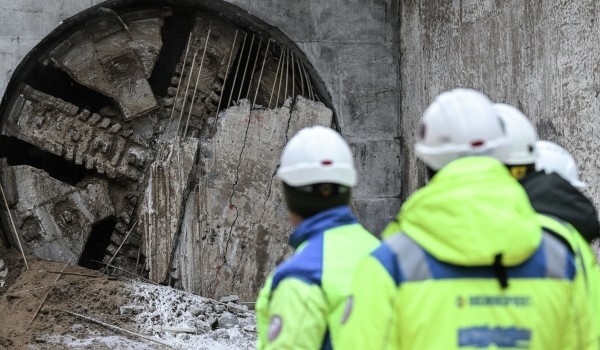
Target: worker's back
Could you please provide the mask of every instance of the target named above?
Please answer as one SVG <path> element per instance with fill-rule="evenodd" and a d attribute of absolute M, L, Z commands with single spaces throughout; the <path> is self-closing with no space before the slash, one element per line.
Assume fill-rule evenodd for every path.
<path fill-rule="evenodd" d="M 485 157 L 469 157 L 454 161 L 437 173 L 430 183 L 406 202 L 398 218 L 400 232 L 391 236 L 360 265 L 354 282 L 353 299 L 347 303 L 352 310 L 342 333 L 344 349 L 452 349 L 475 348 L 579 349 L 597 349 L 592 319 L 585 295 L 585 287 L 569 247 L 551 235 L 543 232 L 522 188 L 499 161 Z"/>

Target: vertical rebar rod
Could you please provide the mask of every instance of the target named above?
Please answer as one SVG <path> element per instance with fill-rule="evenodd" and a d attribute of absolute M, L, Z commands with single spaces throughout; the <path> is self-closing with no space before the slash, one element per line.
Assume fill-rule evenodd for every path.
<path fill-rule="evenodd" d="M 228 74 L 235 45 L 237 37 L 238 31 L 236 30 L 233 41 L 232 46 L 230 51 L 230 55 L 226 69 L 223 84 L 221 88 L 221 92 L 216 112 L 215 119 L 213 125 L 213 131 L 216 126 L 217 121 L 222 100 L 225 89 L 226 81 L 227 83 Z"/>
<path fill-rule="evenodd" d="M 277 108 L 280 94 L 282 83 L 283 85 L 283 70 L 285 67 L 285 62 L 287 55 L 287 46 L 285 46 L 285 51 L 284 49 L 285 55 L 286 56 L 283 56 L 282 62 L 281 73 L 277 92 L 277 96 L 276 101 L 275 108 Z"/>
<path fill-rule="evenodd" d="M 256 51 L 255 59 L 254 62 L 252 70 L 248 88 L 247 92 L 246 99 L 249 99 L 249 95 L 251 90 L 252 82 L 258 59 L 259 56 L 262 43 L 262 37 L 261 35 L 258 47 Z"/>
<path fill-rule="evenodd" d="M 191 116 L 198 87 L 199 80 L 201 75 L 204 60 L 210 36 L 211 30 L 209 28 L 208 33 L 206 39 L 205 46 L 203 52 L 199 69 L 196 79 L 195 84 L 194 91 L 192 97 L 191 104 L 190 102 L 190 107 L 185 125 L 184 131 L 182 135 L 184 138 L 187 133 L 189 122 Z"/>
<path fill-rule="evenodd" d="M 235 73 L 233 82 L 231 88 L 231 93 L 229 96 L 228 106 L 230 105 L 234 90 L 240 65 L 247 37 L 247 33 L 245 33 L 243 42 L 242 46 L 238 60 Z"/>
<path fill-rule="evenodd" d="M 288 96 L 288 83 L 289 71 L 290 53 L 290 49 L 288 46 L 288 48 L 286 51 L 286 71 L 285 88 L 284 99 L 284 103 Z"/>
<path fill-rule="evenodd" d="M 302 71 L 302 62 L 301 64 L 300 59 L 297 60 L 298 66 L 299 74 L 301 82 L 301 86 L 302 96 L 305 97 L 304 94 L 304 81 Z"/>
<path fill-rule="evenodd" d="M 295 58 L 295 53 L 292 51 L 291 55 L 292 59 L 292 99 L 295 99 Z"/>
<path fill-rule="evenodd" d="M 256 36 L 252 35 L 252 39 L 250 44 L 246 62 L 244 70 L 240 84 L 240 87 L 237 100 L 239 101 L 240 100 L 246 74 L 252 51 L 253 47 L 253 43 Z M 241 55 L 240 58 L 241 60 Z"/>
<path fill-rule="evenodd" d="M 260 84 L 262 77 L 263 72 L 267 57 L 270 44 L 271 40 L 269 39 L 268 39 L 264 57 L 259 76 L 257 83 L 257 85 L 255 95 L 253 101 L 252 108 L 256 107 L 255 106 L 256 101 L 258 93 L 260 86 Z"/>
<path fill-rule="evenodd" d="M 277 80 L 279 72 L 280 66 L 281 66 L 282 58 L 280 54 L 279 61 L 277 67 L 276 73 L 274 79 L 273 86 L 271 92 L 270 99 L 269 97 L 268 109 L 272 108 L 271 107 L 271 102 L 275 89 L 276 83 L 277 85 Z"/>
<path fill-rule="evenodd" d="M 22 246 L 20 238 L 17 231 L 16 226 L 13 219 L 5 194 L 4 190 L 1 184 L 0 185 L 0 189 L 7 212 L 8 213 L 10 222 L 21 253 L 27 270 L 29 270 L 29 266 Z"/>
<path fill-rule="evenodd" d="M 312 92 L 312 87 L 309 76 L 304 66 L 302 66 L 305 77 L 307 84 L 307 90 L 309 97 L 309 99 L 314 101 L 314 96 Z"/>
<path fill-rule="evenodd" d="M 180 128 L 183 115 L 185 108 L 186 101 L 188 97 L 189 86 L 192 78 L 193 74 L 194 67 L 197 55 L 197 49 L 193 57 L 192 63 L 188 80 L 186 84 L 186 87 L 182 102 L 182 105 L 178 122 L 177 127 L 177 132 L 178 134 Z"/>
<path fill-rule="evenodd" d="M 192 37 L 192 32 L 190 32 L 188 39 L 187 45 L 184 57 L 181 73 L 176 92 L 175 98 L 173 102 L 172 110 L 170 114 L 170 119 L 172 119 L 177 101 L 178 96 L 180 91 L 181 83 L 185 69 L 186 64 Z"/>

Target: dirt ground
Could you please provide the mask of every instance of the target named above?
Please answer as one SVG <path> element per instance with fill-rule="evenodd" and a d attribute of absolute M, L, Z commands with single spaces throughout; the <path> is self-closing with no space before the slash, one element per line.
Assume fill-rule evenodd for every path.
<path fill-rule="evenodd" d="M 95 271 L 59 263 L 41 260 L 32 257 L 28 258 L 29 270 L 25 270 L 25 265 L 20 255 L 11 250 L 7 257 L 9 274 L 4 288 L 0 289 L 0 349 L 25 349 L 27 344 L 36 345 L 41 349 L 53 349 L 52 345 L 44 346 L 44 341 L 37 335 L 46 334 L 64 335 L 72 333 L 72 326 L 82 322 L 77 317 L 63 312 L 70 311 L 85 315 L 101 315 L 104 322 L 116 325 L 122 325 L 119 307 L 128 296 L 127 288 L 123 288 L 121 281 L 109 280 L 107 276 Z M 64 269 L 64 273 L 79 273 L 87 276 L 63 274 L 57 274 Z"/>
<path fill-rule="evenodd" d="M 28 257 L 29 269 L 27 270 L 20 254 L 13 250 L 0 257 L 8 267 L 9 271 L 4 287 L 0 287 L 0 350 L 27 349 L 53 350 L 58 349 L 226 349 L 250 349 L 254 347 L 255 335 L 255 316 L 247 307 L 230 302 L 219 302 L 167 287 L 109 277 L 97 271 L 75 266 Z M 191 325 L 196 331 L 188 333 L 165 331 L 165 326 L 179 328 Z M 86 316 L 112 326 L 100 325 L 68 312 Z M 114 328 L 115 326 L 135 334 L 129 334 Z"/>

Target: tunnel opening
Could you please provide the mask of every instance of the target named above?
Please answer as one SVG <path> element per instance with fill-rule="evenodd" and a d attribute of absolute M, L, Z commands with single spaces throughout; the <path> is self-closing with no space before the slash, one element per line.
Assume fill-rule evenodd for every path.
<path fill-rule="evenodd" d="M 165 96 L 170 85 L 172 77 L 174 76 L 177 65 L 186 46 L 189 35 L 192 30 L 194 23 L 193 11 L 181 9 L 173 9 L 172 16 L 164 18 L 164 23 L 161 30 L 162 41 L 162 45 L 160 53 L 151 75 L 148 81 L 155 95 L 161 96 Z"/>
<path fill-rule="evenodd" d="M 114 217 L 110 217 L 99 222 L 93 225 L 91 232 L 79 260 L 78 265 L 87 268 L 97 270 L 103 267 L 102 261 L 111 242 L 111 238 L 117 222 Z"/>
<path fill-rule="evenodd" d="M 16 138 L 0 135 L 0 158 L 6 158 L 8 166 L 12 166 L 27 165 L 45 171 L 51 177 L 61 182 L 66 183 L 72 186 L 77 186 L 89 173 L 83 165 L 78 165 L 63 158 L 40 149 L 26 142 Z"/>
<path fill-rule="evenodd" d="M 94 112 L 98 112 L 103 108 L 108 106 L 116 108 L 116 106 L 111 99 L 102 94 L 76 82 L 69 74 L 50 64 L 46 65 L 36 64 L 25 78 L 23 82 L 36 90 L 63 100 L 84 109 Z"/>

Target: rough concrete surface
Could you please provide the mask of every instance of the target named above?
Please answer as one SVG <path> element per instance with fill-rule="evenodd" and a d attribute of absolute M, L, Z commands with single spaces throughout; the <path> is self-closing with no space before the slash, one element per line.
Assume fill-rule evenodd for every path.
<path fill-rule="evenodd" d="M 309 125 L 331 125 L 332 113 L 322 104 L 299 97 L 292 107 L 290 98 L 282 108 L 267 110 L 250 110 L 250 103 L 246 100 L 220 114 L 215 137 L 203 146 L 201 163 L 203 168 L 193 193 L 188 197 L 187 209 L 177 253 L 178 260 L 176 278 L 185 289 L 205 296 L 218 297 L 231 293 L 238 294 L 244 300 L 252 300 L 273 267 L 290 253 L 287 243 L 288 236 L 291 231 L 278 180 L 274 176 L 279 162 L 280 150 L 277 146 L 285 143 L 297 130 Z"/>
<path fill-rule="evenodd" d="M 148 173 L 147 186 L 141 198 L 137 216 L 139 221 L 137 228 L 138 232 L 143 238 L 144 254 L 147 258 L 146 262 L 150 280 L 160 283 L 168 283 L 173 252 L 175 248 L 184 210 L 185 198 L 194 179 L 193 170 L 195 165 L 199 141 L 197 138 L 185 138 L 175 137 L 175 139 L 160 143 L 158 147 L 157 158 L 150 168 Z"/>
<path fill-rule="evenodd" d="M 404 197 L 413 191 L 421 178 L 411 145 L 415 142 L 416 122 L 426 107 L 440 92 L 462 86 L 471 87 L 484 91 L 495 101 L 511 104 L 521 109 L 536 124 L 540 138 L 557 142 L 572 152 L 580 168 L 582 179 L 588 183 L 586 191 L 596 205 L 600 205 L 600 177 L 597 170 L 600 164 L 598 129 L 600 77 L 600 47 L 597 41 L 600 28 L 597 1 L 542 1 L 532 0 L 494 1 L 490 0 L 478 1 L 469 0 L 435 1 L 410 0 L 402 2 L 400 16 L 402 39 L 399 49 L 401 53 L 400 67 L 402 84 L 401 107 L 404 148 L 404 158 L 407 162 L 403 168 L 405 178 Z"/>

